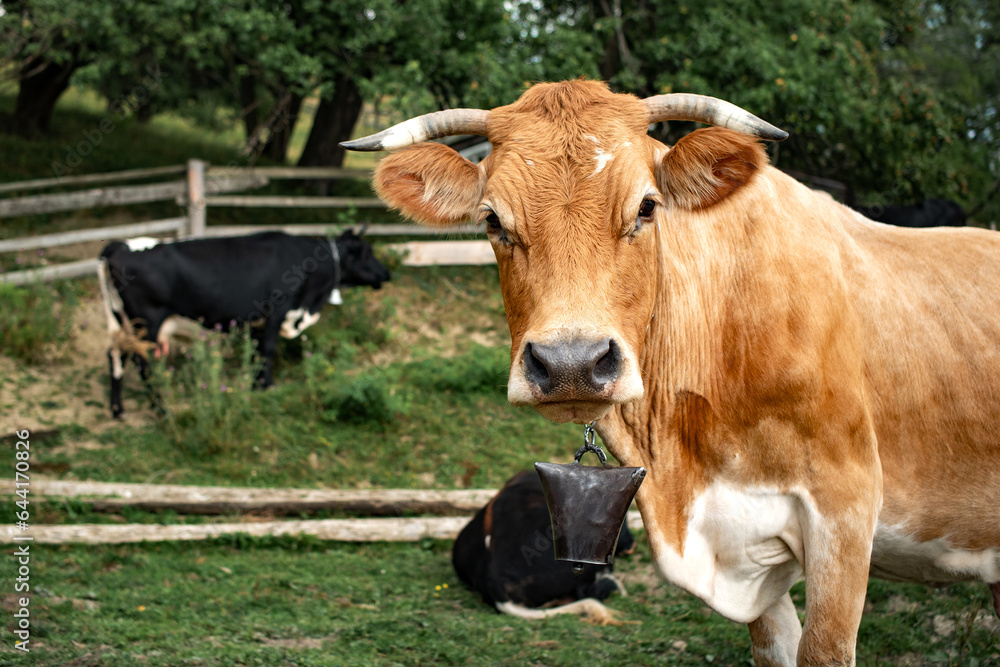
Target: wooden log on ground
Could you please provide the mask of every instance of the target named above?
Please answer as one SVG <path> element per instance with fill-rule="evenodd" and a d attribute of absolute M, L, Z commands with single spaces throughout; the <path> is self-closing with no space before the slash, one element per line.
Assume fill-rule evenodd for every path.
<path fill-rule="evenodd" d="M 224 535 L 243 534 L 254 536 L 311 535 L 324 540 L 355 542 L 411 542 L 426 539 L 454 539 L 471 517 L 434 517 L 422 518 L 337 519 L 308 521 L 272 521 L 268 522 L 182 525 L 127 524 L 123 525 L 80 524 L 76 525 L 32 525 L 28 531 L 22 531 L 13 525 L 0 526 L 0 543 L 12 544 L 15 537 L 24 540 L 29 537 L 35 544 L 115 544 L 145 542 L 202 540 Z M 634 530 L 642 527 L 638 511 L 628 513 L 627 521 L 630 528 Z"/>
<path fill-rule="evenodd" d="M 427 514 L 441 516 L 462 515 L 473 509 L 463 502 L 426 500 L 414 499 L 401 502 L 387 502 L 383 500 L 362 500 L 352 499 L 321 501 L 292 501 L 288 502 L 262 501 L 239 502 L 235 501 L 199 502 L 171 501 L 137 501 L 121 499 L 91 500 L 94 512 L 119 513 L 125 508 L 153 512 L 172 511 L 182 515 L 209 515 L 262 514 L 272 516 L 294 516 L 324 512 L 342 512 L 353 515 L 377 517 L 400 517 L 409 514 Z"/>
<path fill-rule="evenodd" d="M 268 512 L 285 515 L 319 511 L 342 511 L 371 516 L 399 516 L 406 513 L 441 514 L 469 514 L 484 506 L 496 493 L 495 489 L 475 490 L 364 489 L 358 490 L 280 489 L 240 487 L 202 487 L 182 485 L 159 485 L 62 481 L 32 479 L 31 492 L 33 497 L 92 499 L 94 510 L 117 512 L 127 506 L 152 511 L 174 510 L 181 514 L 204 514 L 259 513 Z M 15 489 L 13 480 L 0 480 L 0 493 L 12 494 Z"/>
<path fill-rule="evenodd" d="M 265 522 L 180 525 L 127 524 L 32 525 L 28 531 L 22 531 L 12 525 L 5 525 L 0 533 L 0 543 L 14 543 L 14 537 L 31 537 L 35 544 L 114 544 L 146 542 L 202 540 L 220 536 L 242 533 L 255 536 L 312 535 L 319 539 L 352 542 L 398 541 L 407 542 L 418 541 L 425 538 L 440 539 L 453 539 L 468 521 L 468 517 L 434 517 L 428 518 L 336 519 L 308 521 L 271 521 Z"/>

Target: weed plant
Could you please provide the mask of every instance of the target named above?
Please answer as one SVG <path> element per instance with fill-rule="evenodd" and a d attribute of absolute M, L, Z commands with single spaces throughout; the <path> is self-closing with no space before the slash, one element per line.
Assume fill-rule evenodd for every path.
<path fill-rule="evenodd" d="M 204 331 L 200 337 L 190 343 L 183 357 L 174 361 L 154 360 L 153 384 L 167 412 L 159 422 L 159 428 L 182 450 L 194 448 L 206 454 L 228 452 L 257 417 L 257 403 L 252 394 L 262 362 L 256 355 L 256 346 L 248 327 L 228 335 L 216 331 Z"/>
<path fill-rule="evenodd" d="M 78 304 L 78 286 L 68 281 L 62 281 L 50 284 L 36 283 L 23 287 L 0 283 L 0 353 L 28 364 L 40 364 L 49 359 L 70 340 L 72 333 L 73 312 Z"/>

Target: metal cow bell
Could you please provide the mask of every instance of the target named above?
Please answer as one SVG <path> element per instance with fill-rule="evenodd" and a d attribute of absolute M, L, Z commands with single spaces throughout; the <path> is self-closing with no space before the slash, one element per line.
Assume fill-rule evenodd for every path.
<path fill-rule="evenodd" d="M 615 467 L 606 465 L 606 456 L 602 449 L 594 444 L 595 433 L 591 422 L 585 429 L 585 443 L 576 453 L 574 462 L 570 464 L 559 464 L 540 462 L 534 464 L 540 479 L 551 519 L 555 556 L 556 560 L 573 561 L 577 563 L 612 564 L 620 532 L 630 505 L 646 474 L 644 467 Z M 583 466 L 579 460 L 588 451 L 594 452 L 601 462 L 601 466 Z"/>

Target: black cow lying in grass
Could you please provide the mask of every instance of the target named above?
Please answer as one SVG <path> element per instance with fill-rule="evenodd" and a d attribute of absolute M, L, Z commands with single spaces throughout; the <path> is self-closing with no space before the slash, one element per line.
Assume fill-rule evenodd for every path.
<path fill-rule="evenodd" d="M 368 286 L 378 289 L 391 278 L 387 269 L 374 257 L 371 244 L 348 230 L 335 239 L 296 237 L 275 231 L 242 237 L 201 239 L 156 245 L 136 252 L 121 240 L 109 243 L 101 253 L 100 277 L 111 338 L 109 357 L 111 372 L 111 411 L 116 418 L 122 414 L 121 383 L 125 355 L 131 353 L 144 379 L 148 379 L 147 353 L 166 354 L 171 334 L 201 326 L 226 331 L 248 323 L 263 363 L 257 381 L 264 388 L 272 384 L 270 367 L 279 336 L 293 339 L 318 320 L 323 303 L 339 297 L 339 287 Z"/>
<path fill-rule="evenodd" d="M 600 602 L 617 590 L 625 595 L 625 590 L 612 574 L 613 566 L 586 564 L 579 574 L 573 572 L 573 563 L 554 560 L 550 519 L 540 481 L 536 471 L 523 471 L 512 477 L 494 498 L 461 531 L 453 547 L 452 561 L 459 578 L 499 611 L 525 618 L 534 619 L 567 613 L 580 614 L 597 623 L 615 623 L 614 614 Z M 633 552 L 635 544 L 627 525 L 622 527 L 616 552 L 620 555 Z"/>

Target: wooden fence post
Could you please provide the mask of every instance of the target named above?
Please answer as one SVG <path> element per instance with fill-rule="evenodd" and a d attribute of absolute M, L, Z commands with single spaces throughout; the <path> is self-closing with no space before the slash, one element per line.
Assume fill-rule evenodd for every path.
<path fill-rule="evenodd" d="M 204 235 L 206 223 L 205 178 L 205 162 L 197 159 L 188 160 L 187 175 L 188 228 L 189 237 L 200 237 Z"/>

